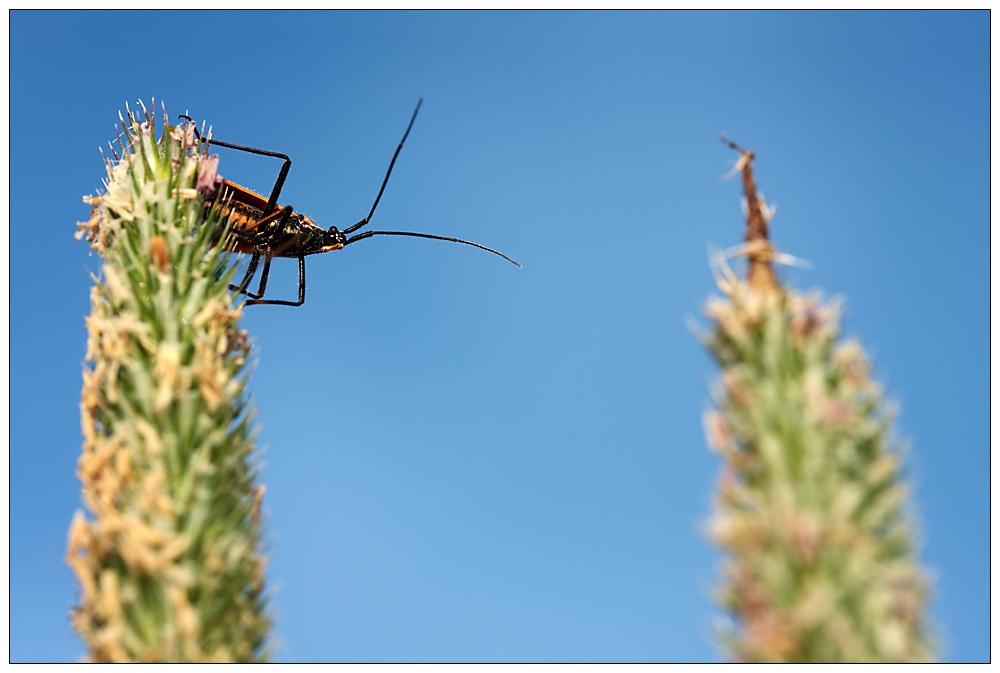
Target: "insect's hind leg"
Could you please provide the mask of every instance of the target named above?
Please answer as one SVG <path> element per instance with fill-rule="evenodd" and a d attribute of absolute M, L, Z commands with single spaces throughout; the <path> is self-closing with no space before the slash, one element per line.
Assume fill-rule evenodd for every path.
<path fill-rule="evenodd" d="M 264 217 L 270 215 L 275 209 L 277 205 L 277 200 L 284 182 L 290 169 L 291 163 L 291 159 L 285 154 L 260 149 L 247 146 L 243 146 L 208 138 L 207 142 L 211 145 L 215 145 L 259 155 L 279 158 L 283 160 L 283 164 L 273 188 L 266 207 L 263 212 Z M 189 122 L 194 123 L 192 119 L 186 115 L 179 115 L 180 118 L 187 119 Z M 195 133 L 200 141 L 201 137 L 195 126 Z"/>

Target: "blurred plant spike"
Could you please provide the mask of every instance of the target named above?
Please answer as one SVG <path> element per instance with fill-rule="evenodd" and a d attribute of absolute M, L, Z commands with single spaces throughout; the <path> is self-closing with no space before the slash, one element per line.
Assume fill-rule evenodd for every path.
<path fill-rule="evenodd" d="M 858 341 L 840 339 L 839 302 L 781 287 L 773 274 L 774 249 L 768 239 L 767 226 L 771 213 L 756 190 L 750 153 L 723 139 L 741 154 L 735 170 L 742 173 L 747 219 L 746 243 L 740 252 L 748 257 L 748 278 L 742 281 L 731 271 L 723 254 L 716 256 L 718 284 L 725 296 L 710 300 L 705 311 L 711 323 L 703 341 L 722 369 L 720 384 L 713 393 L 715 408 L 706 412 L 704 422 L 708 445 L 725 461 L 707 531 L 725 553 L 718 599 L 730 618 L 720 637 L 732 659 L 751 662 L 905 662 L 930 660 L 935 656 L 925 613 L 930 585 L 916 559 L 914 528 L 907 511 L 909 492 L 901 479 L 902 450 L 891 437 L 891 413 L 880 386 L 870 378 L 870 365 Z"/>
<path fill-rule="evenodd" d="M 78 224 L 77 238 L 85 237 L 104 260 L 100 278 L 94 277 L 81 402 L 83 445 L 78 465 L 83 501 L 91 517 L 77 511 L 69 531 L 67 561 L 80 582 L 80 600 L 70 617 L 94 661 L 133 662 L 252 661 L 265 659 L 269 620 L 266 614 L 259 505 L 264 486 L 255 486 L 253 421 L 246 392 L 250 350 L 245 332 L 237 326 L 242 313 L 226 286 L 232 274 L 223 245 L 214 245 L 224 230 L 217 205 L 205 212 L 205 196 L 215 188 L 214 163 L 190 129 L 169 127 L 164 108 L 162 134 L 156 139 L 156 116 L 142 107 L 142 115 L 129 111 L 108 161 L 104 194 L 84 198 L 92 207 L 90 221 Z"/>

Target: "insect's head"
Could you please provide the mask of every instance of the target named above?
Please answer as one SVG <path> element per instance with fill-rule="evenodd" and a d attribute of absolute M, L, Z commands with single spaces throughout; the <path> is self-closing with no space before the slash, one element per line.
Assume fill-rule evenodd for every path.
<path fill-rule="evenodd" d="M 324 248 L 333 249 L 338 249 L 347 244 L 347 236 L 333 225 L 325 234 Z"/>

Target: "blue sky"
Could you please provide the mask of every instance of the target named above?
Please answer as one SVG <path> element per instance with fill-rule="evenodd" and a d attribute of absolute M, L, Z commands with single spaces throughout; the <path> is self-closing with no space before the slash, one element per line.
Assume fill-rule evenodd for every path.
<path fill-rule="evenodd" d="M 308 260 L 305 307 L 248 307 L 245 323 L 259 354 L 252 387 L 259 414 L 278 660 L 290 661 L 713 661 L 722 657 L 712 639 L 717 555 L 701 534 L 719 464 L 705 447 L 700 421 L 716 371 L 685 323 L 715 290 L 705 250 L 738 244 L 742 233 L 739 182 L 721 182 L 736 156 L 717 140 L 720 130 L 757 153 L 758 188 L 779 207 L 771 228 L 776 245 L 815 266 L 784 271 L 788 284 L 846 296 L 845 334 L 862 339 L 900 412 L 896 431 L 910 443 L 909 464 L 924 545 L 921 558 L 937 579 L 932 609 L 948 661 L 989 660 L 989 174 L 989 13 L 162 13 L 11 13 L 11 247 L 10 656 L 12 661 L 77 660 L 85 651 L 65 618 L 77 588 L 63 559 L 67 526 L 80 501 L 74 466 L 80 447 L 78 400 L 92 256 L 72 235 L 104 173 L 99 153 L 126 101 L 161 99 L 169 111 L 209 121 L 217 139 L 284 152 L 294 160 L 281 200 L 325 227 L 351 225 L 367 213 L 418 97 L 425 100 L 372 225 L 461 237 L 501 250 L 524 265 L 522 270 L 471 247 L 407 238 L 375 238 Z M 280 162 L 228 152 L 218 170 L 229 179 L 267 194 Z M 291 260 L 272 266 L 269 297 L 293 297 L 296 271 Z"/>

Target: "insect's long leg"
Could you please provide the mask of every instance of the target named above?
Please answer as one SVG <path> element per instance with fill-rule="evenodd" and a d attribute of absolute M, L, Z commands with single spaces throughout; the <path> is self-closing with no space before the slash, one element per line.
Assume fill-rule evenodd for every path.
<path fill-rule="evenodd" d="M 281 250 L 272 250 L 270 254 L 266 255 L 258 290 L 256 295 L 246 290 L 259 262 L 261 254 L 254 252 L 244 278 L 239 286 L 230 285 L 229 288 L 257 300 L 263 297 L 266 287 L 271 261 L 273 254 Z M 293 211 L 292 206 L 286 206 L 279 211 L 254 223 L 253 229 L 262 224 L 280 218 L 277 225 L 277 232 L 283 231 L 288 220 Z M 271 224 L 267 227 L 269 231 L 275 225 Z"/>
<path fill-rule="evenodd" d="M 395 162 L 412 127 L 422 102 L 422 97 L 418 103 L 405 133 L 396 150 L 391 161 L 380 190 L 370 211 L 367 217 L 342 232 L 348 234 L 364 226 L 369 222 L 382 195 L 386 186 Z"/>
<path fill-rule="evenodd" d="M 246 302 L 247 305 L 275 305 L 300 306 L 304 303 L 305 297 L 305 256 L 298 256 L 299 266 L 299 279 L 298 300 L 294 302 L 285 300 L 265 300 L 253 299 Z M 262 284 L 258 297 L 263 294 L 263 279 Z"/>
<path fill-rule="evenodd" d="M 379 235 L 409 236 L 460 243 L 479 248 L 499 256 L 522 269 L 522 265 L 500 252 L 482 245 L 473 242 L 455 238 L 435 235 L 412 232 L 394 231 L 369 231 L 354 236 L 348 239 L 344 245 L 348 245 L 352 243 L 372 236 Z"/>
<path fill-rule="evenodd" d="M 246 146 L 242 146 L 213 139 L 209 139 L 207 142 L 212 145 L 229 148 L 254 154 L 279 158 L 284 160 L 283 164 L 273 188 L 267 204 L 263 212 L 263 216 L 270 215 L 276 207 L 278 197 L 284 182 L 290 169 L 291 161 L 287 155 L 280 153 Z M 194 122 L 188 115 L 181 115 L 179 117 Z M 196 126 L 194 130 L 199 141 L 201 136 Z"/>
<path fill-rule="evenodd" d="M 245 290 L 242 293 L 255 300 L 260 299 L 263 295 L 266 287 L 272 256 L 267 254 L 264 258 L 264 265 L 261 273 L 261 277 L 259 283 L 257 295 Z"/>
<path fill-rule="evenodd" d="M 280 153 L 218 141 L 211 138 L 208 142 L 213 145 L 234 149 L 250 153 L 279 158 L 284 160 L 266 206 L 263 212 L 264 216 L 270 215 L 276 208 L 279 195 L 291 166 L 291 160 L 287 155 Z"/>
<path fill-rule="evenodd" d="M 238 286 L 230 284 L 228 288 L 239 293 L 247 294 L 246 289 L 256 270 L 260 257 L 259 253 L 254 253 L 249 264 L 244 278 Z"/>

